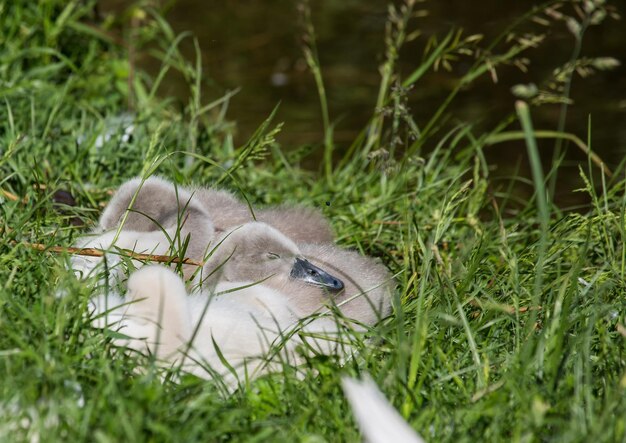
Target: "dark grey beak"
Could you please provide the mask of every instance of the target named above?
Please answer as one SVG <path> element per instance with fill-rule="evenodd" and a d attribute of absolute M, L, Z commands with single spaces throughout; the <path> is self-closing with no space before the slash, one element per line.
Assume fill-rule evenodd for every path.
<path fill-rule="evenodd" d="M 319 268 L 315 266 L 307 260 L 299 258 L 296 258 L 295 263 L 291 271 L 290 276 L 295 279 L 324 288 L 327 290 L 335 292 L 342 290 L 344 287 L 344 283 L 339 279 Z"/>

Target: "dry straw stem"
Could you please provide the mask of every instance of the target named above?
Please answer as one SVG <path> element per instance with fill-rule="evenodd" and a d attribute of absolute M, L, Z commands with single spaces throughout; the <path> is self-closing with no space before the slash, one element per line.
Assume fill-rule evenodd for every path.
<path fill-rule="evenodd" d="M 36 250 L 57 253 L 59 254 L 64 253 L 75 255 L 98 257 L 102 257 L 106 254 L 104 250 L 93 248 L 81 248 L 54 246 L 49 246 L 39 243 L 35 243 L 11 241 L 10 244 L 15 245 L 23 245 Z M 187 265 L 192 265 L 202 267 L 205 263 L 188 258 L 182 258 L 164 255 L 142 254 L 127 250 L 123 250 L 124 256 L 133 259 L 144 261 L 149 261 L 161 263 L 171 263 Z M 5 190 L 0 190 L 0 193 L 10 200 L 15 201 L 21 200 L 17 195 Z M 7 226 L 3 226 L 0 232 L 10 232 L 14 230 Z M 26 201 L 25 197 L 22 201 Z"/>
<path fill-rule="evenodd" d="M 75 255 L 89 256 L 96 257 L 101 257 L 105 255 L 105 251 L 100 249 L 92 248 L 77 248 L 71 247 L 49 246 L 39 243 L 17 242 L 13 241 L 12 244 L 17 245 L 23 245 L 30 248 L 41 251 L 57 253 L 65 253 Z M 133 259 L 144 261 L 149 261 L 163 263 L 172 263 L 197 266 L 202 267 L 205 263 L 187 258 L 181 258 L 169 256 L 136 253 L 132 251 L 124 250 L 124 256 Z"/>

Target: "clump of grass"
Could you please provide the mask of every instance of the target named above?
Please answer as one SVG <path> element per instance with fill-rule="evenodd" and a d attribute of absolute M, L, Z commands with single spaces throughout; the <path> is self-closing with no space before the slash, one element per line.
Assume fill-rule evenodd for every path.
<path fill-rule="evenodd" d="M 445 115 L 457 93 L 480 75 L 492 75 L 501 63 L 526 65 L 519 55 L 542 39 L 516 35 L 513 27 L 491 45 L 479 47 L 479 38 L 451 33 L 431 43 L 422 65 L 404 79 L 393 69 L 394 53 L 411 32 L 406 27 L 415 11 L 415 1 L 393 10 L 388 37 L 389 49 L 379 101 L 370 126 L 337 163 L 327 154 L 323 176 L 298 168 L 302 152 L 282 152 L 273 137 L 280 128 L 270 116 L 242 148 L 232 147 L 223 113 L 208 113 L 227 105 L 228 96 L 202 106 L 199 62 L 186 63 L 177 50 L 180 40 L 159 17 L 146 10 L 146 23 L 134 31 L 144 37 L 158 35 L 163 69 L 185 70 L 195 92 L 182 113 L 157 99 L 159 80 L 136 71 L 130 84 L 128 52 L 111 37 L 106 23 L 86 25 L 96 20 L 89 5 L 53 1 L 44 9 L 17 2 L 5 6 L 4 47 L 0 55 L 2 99 L 0 107 L 0 233 L 0 439 L 13 441 L 276 440 L 324 440 L 353 441 L 359 438 L 340 387 L 340 375 L 369 372 L 412 426 L 429 441 L 476 440 L 622 440 L 626 431 L 625 302 L 626 187 L 621 174 L 609 179 L 593 161 L 590 130 L 584 145 L 591 161 L 580 169 L 590 207 L 574 213 L 562 213 L 551 197 L 549 179 L 559 162 L 545 169 L 537 159 L 537 132 L 530 123 L 533 108 L 522 104 L 491 131 L 475 135 L 472 125 L 446 126 Z M 321 207 L 333 224 L 340 244 L 381 258 L 397 276 L 396 312 L 372 331 L 359 356 L 342 365 L 335 358 L 311 357 L 298 377 L 292 368 L 260 379 L 244 389 L 224 397 L 218 384 L 154 367 L 149 358 L 112 347 L 110 332 L 92 329 L 84 315 L 90 290 L 72 278 L 58 257 L 19 245 L 23 242 L 68 246 L 82 232 L 68 222 L 77 217 L 90 227 L 113 188 L 131 176 L 158 172 L 182 183 L 206 184 L 218 182 L 244 194 L 253 203 L 297 202 Z M 419 126 L 401 106 L 409 88 L 437 64 L 443 67 L 464 55 L 476 61 L 429 121 Z M 501 140 L 525 140 L 532 160 L 534 197 L 526 201 L 494 184 L 482 149 Z M 132 138 L 126 139 L 114 120 L 127 112 L 130 94 L 134 99 Z M 69 189 L 78 203 L 60 210 L 53 197 L 56 190 Z M 523 20 L 554 17 L 553 9 L 533 9 Z M 602 2 L 566 3 L 574 8 L 604 8 Z M 531 106 L 545 104 L 546 94 L 526 97 Z M 71 295 L 57 300 L 58 289 Z M 522 131 L 510 126 L 520 120 Z M 548 134 L 567 137 L 557 130 Z"/>

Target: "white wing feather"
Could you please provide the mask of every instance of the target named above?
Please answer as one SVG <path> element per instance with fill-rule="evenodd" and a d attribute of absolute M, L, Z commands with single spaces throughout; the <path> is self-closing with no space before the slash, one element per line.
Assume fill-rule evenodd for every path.
<path fill-rule="evenodd" d="M 373 381 L 368 377 L 361 381 L 352 378 L 344 377 L 342 383 L 344 392 L 348 400 L 365 441 L 369 443 L 424 443 L 424 441 L 389 403 Z"/>

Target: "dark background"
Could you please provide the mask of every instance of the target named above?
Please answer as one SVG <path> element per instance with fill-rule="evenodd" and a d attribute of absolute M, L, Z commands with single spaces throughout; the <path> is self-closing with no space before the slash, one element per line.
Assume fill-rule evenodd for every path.
<path fill-rule="evenodd" d="M 192 31 L 200 42 L 206 79 L 205 97 L 207 101 L 217 98 L 230 89 L 241 87 L 241 91 L 231 100 L 228 116 L 236 125 L 235 142 L 242 143 L 280 102 L 277 120 L 286 122 L 279 140 L 286 149 L 323 140 L 319 101 L 314 82 L 302 55 L 302 33 L 295 2 L 283 0 L 179 0 L 165 7 L 165 16 L 176 32 Z M 317 35 L 318 49 L 328 96 L 331 119 L 336 123 L 335 138 L 339 150 L 346 148 L 366 124 L 373 112 L 380 79 L 378 68 L 384 56 L 384 28 L 387 17 L 387 1 L 337 0 L 311 1 L 312 16 Z M 562 22 L 548 28 L 530 24 L 521 29 L 547 33 L 547 40 L 541 47 L 525 53 L 531 59 L 530 72 L 525 74 L 513 67 L 498 67 L 498 84 L 486 76 L 459 95 L 451 108 L 453 121 L 474 122 L 478 131 L 489 128 L 504 115 L 513 111 L 515 98 L 509 89 L 513 84 L 534 82 L 538 84 L 555 68 L 570 59 L 575 39 Z M 589 115 L 591 119 L 592 148 L 611 166 L 616 166 L 626 151 L 626 70 L 623 65 L 614 71 L 597 73 L 584 79 L 575 74 L 572 86 L 574 105 L 569 108 L 566 130 L 586 141 Z M 473 2 L 463 0 L 426 1 L 418 6 L 429 11 L 429 16 L 412 21 L 412 29 L 420 29 L 423 35 L 404 49 L 401 55 L 400 70 L 406 74 L 419 65 L 426 41 L 433 35 L 444 36 L 450 28 L 463 28 L 466 34 L 484 33 L 483 46 L 538 2 L 484 0 Z M 463 57 L 455 64 L 452 72 L 430 72 L 417 83 L 410 96 L 410 109 L 418 125 L 424 125 L 473 60 Z M 626 58 L 626 28 L 623 22 L 607 18 L 601 25 L 589 28 L 583 41 L 582 56 L 612 56 L 623 62 Z M 526 155 L 523 143 L 494 146 L 488 154 L 490 160 L 505 174 Z M 557 129 L 560 105 L 546 105 L 532 111 L 536 129 Z M 187 87 L 173 76 L 160 91 L 163 96 L 186 97 Z M 570 148 L 565 166 L 571 168 L 571 177 L 578 177 L 577 164 L 587 161 L 583 153 Z M 120 0 L 102 0 L 99 5 L 102 12 L 121 14 L 128 4 Z M 140 62 L 149 72 L 158 70 L 159 62 L 145 57 Z M 554 141 L 540 143 L 543 155 L 550 158 Z M 190 40 L 184 48 L 188 56 L 193 57 L 193 47 Z M 613 2 L 618 12 L 623 13 L 623 3 Z"/>

